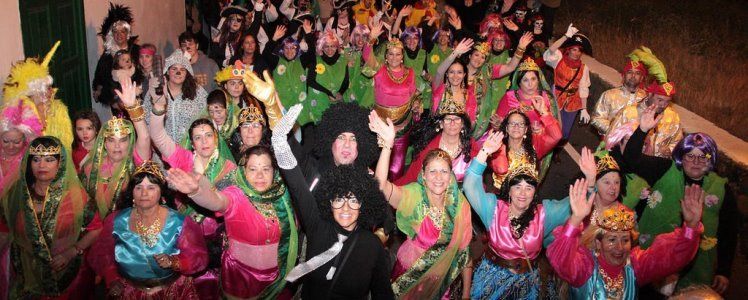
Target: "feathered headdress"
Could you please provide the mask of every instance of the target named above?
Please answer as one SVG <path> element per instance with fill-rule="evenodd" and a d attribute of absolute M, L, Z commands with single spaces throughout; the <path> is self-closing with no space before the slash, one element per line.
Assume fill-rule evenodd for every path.
<path fill-rule="evenodd" d="M 632 61 L 637 61 L 642 63 L 646 66 L 649 75 L 653 76 L 655 80 L 647 89 L 648 92 L 667 96 L 671 96 L 675 94 L 675 88 L 673 83 L 668 81 L 668 77 L 666 69 L 662 61 L 657 58 L 650 49 L 644 46 L 639 46 L 641 47 L 631 52 L 628 56 Z"/>
<path fill-rule="evenodd" d="M 105 52 L 112 54 L 119 50 L 114 40 L 113 29 L 119 26 L 123 26 L 127 31 L 127 35 L 128 41 L 131 37 L 131 26 L 133 19 L 130 8 L 123 5 L 118 5 L 110 3 L 110 9 L 101 26 L 99 35 L 101 35 L 104 42 L 104 48 Z"/>
<path fill-rule="evenodd" d="M 100 29 L 99 35 L 106 41 L 107 36 L 110 34 L 111 30 L 116 23 L 121 22 L 126 23 L 129 30 L 129 25 L 133 24 L 133 19 L 131 10 L 129 7 L 122 5 L 110 3 L 110 7 L 108 13 L 103 22 Z"/>
<path fill-rule="evenodd" d="M 28 58 L 14 63 L 4 84 L 3 91 L 3 99 L 8 103 L 14 103 L 10 101 L 23 96 L 28 96 L 33 94 L 46 92 L 48 88 L 53 82 L 53 80 L 49 73 L 49 63 L 51 60 L 60 44 L 58 40 L 40 63 L 39 58 Z"/>
<path fill-rule="evenodd" d="M 30 141 L 37 137 L 42 135 L 43 126 L 35 111 L 34 104 L 30 101 L 18 100 L 16 104 L 10 105 L 10 104 L 2 108 L 2 113 L 0 116 L 0 133 L 14 129 L 18 129 L 26 136 L 26 140 Z"/>

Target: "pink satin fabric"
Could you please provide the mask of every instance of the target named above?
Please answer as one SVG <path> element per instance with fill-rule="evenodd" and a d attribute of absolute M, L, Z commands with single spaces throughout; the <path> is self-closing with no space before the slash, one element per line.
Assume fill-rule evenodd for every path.
<path fill-rule="evenodd" d="M 517 240 L 513 238 L 511 231 L 511 225 L 509 219 L 509 205 L 504 201 L 498 199 L 495 211 L 493 221 L 489 229 L 489 245 L 494 252 L 504 259 L 524 259 L 527 255 L 527 258 L 532 259 L 536 258 L 542 249 L 543 236 L 544 230 L 543 225 L 545 214 L 542 204 L 537 206 L 537 210 L 533 219 L 525 231 L 521 239 Z"/>
<path fill-rule="evenodd" d="M 400 276 L 421 257 L 424 252 L 436 243 L 440 235 L 440 230 L 436 228 L 431 219 L 425 215 L 415 239 L 407 239 L 400 247 L 397 253 L 397 261 L 394 267 L 391 279 L 395 279 Z"/>
<path fill-rule="evenodd" d="M 190 277 L 180 276 L 177 280 L 168 286 L 158 287 L 149 291 L 135 287 L 131 285 L 125 285 L 121 299 L 140 299 L 159 300 L 182 299 L 191 300 L 206 299 L 199 296 L 195 288 L 196 283 Z"/>
<path fill-rule="evenodd" d="M 529 98 L 525 100 L 525 97 L 521 90 L 517 90 L 516 92 L 522 100 L 515 98 L 515 91 L 509 90 L 506 93 L 500 101 L 498 108 L 496 113 L 502 118 L 506 117 L 510 110 L 516 109 L 522 107 L 522 111 L 526 114 L 532 123 L 540 122 L 540 115 L 533 109 L 532 102 Z M 547 108 L 551 109 L 550 101 L 547 94 L 543 92 L 542 96 Z"/>
<path fill-rule="evenodd" d="M 405 170 L 405 165 L 407 150 L 409 143 L 410 132 L 406 132 L 403 136 L 395 139 L 393 146 L 390 163 L 389 174 L 389 179 L 394 180 L 402 176 Z"/>
<path fill-rule="evenodd" d="M 414 73 L 409 69 L 403 68 L 398 72 L 393 72 L 393 76 L 398 77 L 402 76 L 406 70 L 410 72 L 404 82 L 399 84 L 390 79 L 387 73 L 386 66 L 383 65 L 374 76 L 374 94 L 376 103 L 380 105 L 389 107 L 396 106 L 400 106 L 407 103 L 416 90 Z"/>
<path fill-rule="evenodd" d="M 277 219 L 273 218 L 265 218 L 255 207 L 240 189 L 232 186 L 220 191 L 228 200 L 226 210 L 222 213 L 216 213 L 217 216 L 223 216 L 228 237 L 232 240 L 253 245 L 258 245 L 275 244 L 277 249 L 281 233 L 280 226 Z M 277 260 L 277 255 L 273 260 Z"/>
<path fill-rule="evenodd" d="M 472 124 L 476 124 L 475 123 L 477 116 L 477 100 L 475 96 L 475 91 L 473 85 L 469 85 L 467 91 L 467 97 L 465 105 L 465 111 L 469 118 Z M 444 96 L 446 85 L 442 84 L 435 89 L 432 94 L 432 113 L 437 114 L 438 112 L 439 105 Z"/>
<path fill-rule="evenodd" d="M 253 268 L 245 264 L 233 255 L 232 251 L 224 251 L 222 259 L 222 278 L 221 283 L 224 293 L 239 298 L 249 298 L 257 296 L 278 277 L 279 271 L 277 266 L 273 268 L 262 270 Z M 277 262 L 277 256 L 272 259 Z"/>

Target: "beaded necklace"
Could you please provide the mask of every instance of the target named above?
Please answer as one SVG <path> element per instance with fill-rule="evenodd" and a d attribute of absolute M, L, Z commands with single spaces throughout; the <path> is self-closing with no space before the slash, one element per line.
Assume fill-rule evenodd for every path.
<path fill-rule="evenodd" d="M 406 69 L 403 70 L 403 75 L 399 77 L 396 77 L 393 73 L 393 72 L 389 67 L 385 67 L 386 71 L 387 74 L 390 79 L 397 84 L 402 84 L 407 78 L 409 74 L 408 70 Z"/>

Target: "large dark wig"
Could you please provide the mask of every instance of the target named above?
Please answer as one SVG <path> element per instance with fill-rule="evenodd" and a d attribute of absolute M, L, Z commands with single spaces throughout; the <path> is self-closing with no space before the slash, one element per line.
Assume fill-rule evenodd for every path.
<path fill-rule="evenodd" d="M 536 179 L 526 174 L 521 173 L 512 177 L 507 177 L 502 184 L 499 194 L 499 199 L 508 203 L 511 203 L 509 192 L 512 186 L 519 184 L 523 181 L 535 187 L 536 189 L 535 193 L 528 208 L 517 218 L 511 220 L 511 227 L 518 226 L 517 232 L 518 236 L 514 238 L 522 237 L 530 222 L 534 219 L 537 209 L 537 205 L 541 202 L 538 196 L 537 188 L 539 183 Z"/>
<path fill-rule="evenodd" d="M 502 143 L 508 147 L 509 143 L 508 126 L 509 120 L 512 115 L 519 115 L 523 118 L 527 131 L 524 138 L 522 142 L 522 146 L 524 150 L 528 155 L 529 162 L 536 166 L 537 160 L 537 155 L 535 150 L 533 144 L 532 130 L 530 120 L 528 116 L 520 111 L 514 110 L 507 114 L 507 115 L 502 121 L 499 127 L 499 131 L 504 133 L 504 137 Z M 508 150 L 506 153 L 508 154 Z"/>
<path fill-rule="evenodd" d="M 411 134 L 413 149 L 416 156 L 421 155 L 425 155 L 425 153 L 422 154 L 423 150 L 427 147 L 429 143 L 441 133 L 441 130 L 437 131 L 441 126 L 442 122 L 447 115 L 442 115 L 434 116 L 430 114 L 424 114 L 424 118 L 420 122 L 415 125 Z M 471 159 L 471 125 L 469 117 L 465 113 L 461 114 L 447 114 L 460 117 L 462 120 L 463 128 L 460 134 L 460 142 L 462 147 L 460 154 L 466 154 L 464 157 L 465 162 L 469 162 Z"/>
<path fill-rule="evenodd" d="M 384 221 L 388 204 L 379 188 L 379 183 L 368 173 L 368 169 L 361 167 L 350 165 L 342 165 L 333 167 L 323 172 L 318 186 L 314 192 L 315 198 L 318 202 L 321 218 L 334 222 L 331 205 L 330 201 L 337 197 L 342 197 L 352 193 L 362 204 L 359 210 L 359 216 L 357 221 L 357 225 L 362 228 L 371 229 Z"/>
<path fill-rule="evenodd" d="M 323 114 L 317 128 L 318 139 L 314 149 L 318 157 L 325 159 L 329 158 L 332 162 L 332 154 L 331 147 L 337 137 L 342 133 L 349 132 L 355 135 L 357 142 L 358 156 L 354 163 L 359 166 L 366 167 L 370 166 L 374 161 L 378 154 L 379 149 L 376 136 L 368 127 L 368 122 L 369 110 L 361 107 L 354 103 L 337 103 L 331 105 Z"/>
<path fill-rule="evenodd" d="M 147 178 L 150 182 L 159 186 L 162 199 L 166 201 L 166 206 L 174 209 L 176 208 L 171 191 L 168 187 L 166 181 L 151 173 L 147 172 L 141 172 L 133 175 L 128 182 L 126 189 L 122 191 L 122 196 L 118 198 L 119 202 L 115 204 L 117 209 L 121 209 L 133 206 L 134 196 L 134 190 L 137 185 Z"/>

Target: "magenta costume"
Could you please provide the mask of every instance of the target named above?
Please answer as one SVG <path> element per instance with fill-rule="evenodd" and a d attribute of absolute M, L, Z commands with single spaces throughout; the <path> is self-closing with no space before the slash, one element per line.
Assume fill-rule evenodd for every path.
<path fill-rule="evenodd" d="M 174 210 L 169 209 L 157 243 L 151 247 L 142 242 L 141 237 L 130 228 L 130 224 L 132 208 L 127 208 L 110 214 L 106 219 L 101 234 L 87 256 L 88 263 L 98 275 L 103 277 L 109 289 L 116 280 L 123 280 L 124 290 L 120 296 L 124 299 L 200 299 L 194 287 L 192 278 L 186 275 L 197 273 L 207 267 L 208 259 L 206 246 L 199 226 L 188 217 L 183 216 Z M 179 262 L 179 270 L 164 269 L 159 266 L 154 257 L 157 254 L 175 255 Z"/>
<path fill-rule="evenodd" d="M 506 117 L 511 110 L 517 109 L 524 113 L 530 120 L 531 124 L 542 124 L 541 117 L 533 107 L 531 98 L 525 99 L 525 96 L 521 90 L 510 90 L 503 97 L 500 102 L 496 112 L 502 119 Z M 546 92 L 542 92 L 542 97 L 546 106 L 554 116 L 553 108 Z"/>
<path fill-rule="evenodd" d="M 676 229 L 672 232 L 658 235 L 651 246 L 647 250 L 643 250 L 638 247 L 631 249 L 629 261 L 623 266 L 610 266 L 600 255 L 592 253 L 586 246 L 579 242 L 583 226 L 575 227 L 567 223 L 565 226 L 556 228 L 553 232 L 555 239 L 549 246 L 546 253 L 551 264 L 560 278 L 568 282 L 572 287 L 572 299 L 606 299 L 607 295 L 605 281 L 600 274 L 600 269 L 611 278 L 616 278 L 623 272 L 624 282 L 622 299 L 635 299 L 637 286 L 642 286 L 676 272 L 688 264 L 695 255 L 698 248 L 703 225 L 695 229 L 685 226 Z"/>
<path fill-rule="evenodd" d="M 413 119 L 418 120 L 421 116 L 413 115 L 412 108 L 415 102 L 416 88 L 415 74 L 413 70 L 404 66 L 398 71 L 389 71 L 384 63 L 373 77 L 375 102 L 374 108 L 382 119 L 390 118 L 395 125 L 398 132 L 392 150 L 391 162 L 389 172 L 389 178 L 393 180 L 398 178 L 403 174 L 404 170 L 407 149 L 409 145 L 410 126 Z M 372 54 L 371 46 L 365 47 L 363 55 L 365 60 Z"/>

